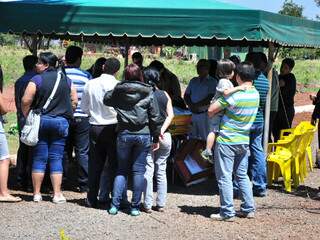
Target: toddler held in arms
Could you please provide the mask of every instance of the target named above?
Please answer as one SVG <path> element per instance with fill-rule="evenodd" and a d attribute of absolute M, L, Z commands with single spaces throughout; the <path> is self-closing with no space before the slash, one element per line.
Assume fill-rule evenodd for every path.
<path fill-rule="evenodd" d="M 234 87 L 230 79 L 232 79 L 234 75 L 235 65 L 232 61 L 228 60 L 219 60 L 217 68 L 217 77 L 220 79 L 216 88 L 216 93 L 213 99 L 212 98 L 211 104 L 215 102 L 218 98 L 223 97 L 227 97 L 238 91 L 246 90 L 246 86 L 240 86 Z M 220 121 L 224 114 L 224 111 L 222 111 L 216 115 L 209 120 L 210 128 L 210 132 L 207 137 L 206 145 L 206 149 L 201 152 L 201 155 L 203 158 L 213 164 L 213 156 L 212 149 L 215 143 L 216 138 L 219 131 Z"/>

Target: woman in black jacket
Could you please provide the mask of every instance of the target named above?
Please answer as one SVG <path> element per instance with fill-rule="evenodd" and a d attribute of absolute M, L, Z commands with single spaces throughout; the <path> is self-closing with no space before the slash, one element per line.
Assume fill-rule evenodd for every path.
<path fill-rule="evenodd" d="M 118 168 L 114 184 L 112 202 L 109 213 L 113 215 L 117 214 L 124 189 L 125 189 L 130 166 L 132 166 L 133 182 L 133 193 L 131 207 L 131 215 L 136 216 L 140 215 L 139 207 L 144 186 L 144 175 L 146 168 L 146 157 L 151 147 L 155 150 L 159 148 L 159 138 L 161 127 L 161 123 L 159 120 L 159 112 L 157 104 L 153 98 L 152 87 L 142 82 L 143 80 L 142 73 L 139 67 L 134 64 L 129 64 L 125 70 L 125 80 L 118 84 L 112 92 L 105 93 L 104 102 L 105 105 L 114 107 L 117 112 L 118 128 L 117 148 Z M 151 144 L 152 139 L 153 145 Z"/>

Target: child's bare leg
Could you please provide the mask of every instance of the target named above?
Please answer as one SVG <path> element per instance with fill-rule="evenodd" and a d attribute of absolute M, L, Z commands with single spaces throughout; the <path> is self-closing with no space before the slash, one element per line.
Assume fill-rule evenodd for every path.
<path fill-rule="evenodd" d="M 208 151 L 210 150 L 211 152 L 214 145 L 216 136 L 214 132 L 210 132 L 207 137 L 206 146 L 207 151 Z"/>

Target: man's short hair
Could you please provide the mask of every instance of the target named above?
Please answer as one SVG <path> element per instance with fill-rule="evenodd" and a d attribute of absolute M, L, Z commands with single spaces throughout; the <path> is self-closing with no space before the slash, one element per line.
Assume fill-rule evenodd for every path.
<path fill-rule="evenodd" d="M 250 62 L 254 67 L 256 71 L 263 71 L 266 70 L 261 68 L 265 68 L 261 66 L 266 66 L 267 62 L 267 58 L 265 54 L 262 52 L 251 52 L 247 54 L 245 60 L 246 62 Z"/>
<path fill-rule="evenodd" d="M 117 72 L 119 71 L 120 67 L 120 61 L 116 58 L 112 57 L 107 59 L 106 60 L 104 66 L 104 72 L 107 74 L 113 75 Z"/>
<path fill-rule="evenodd" d="M 77 60 L 82 58 L 83 52 L 83 51 L 80 47 L 76 46 L 69 46 L 66 51 L 65 58 L 66 63 L 69 64 L 74 64 Z"/>
<path fill-rule="evenodd" d="M 152 61 L 149 65 L 149 67 L 157 69 L 159 72 L 163 69 L 165 68 L 164 65 L 164 64 L 157 60 Z"/>
<path fill-rule="evenodd" d="M 143 57 L 141 53 L 140 52 L 136 52 L 132 54 L 132 59 L 134 59 L 141 60 L 142 62 L 143 58 Z"/>
<path fill-rule="evenodd" d="M 38 57 L 33 55 L 28 55 L 23 58 L 23 65 L 25 72 L 34 70 L 37 62 L 38 62 Z"/>
<path fill-rule="evenodd" d="M 236 65 L 242 62 L 241 61 L 241 60 L 239 56 L 237 55 L 231 55 L 233 56 L 229 57 L 230 62 L 231 61 Z"/>
<path fill-rule="evenodd" d="M 244 82 L 253 82 L 253 81 L 256 77 L 256 75 L 254 67 L 250 62 L 242 62 L 236 66 L 236 74 L 239 75 L 240 79 Z"/>
<path fill-rule="evenodd" d="M 282 64 L 286 64 L 291 70 L 293 69 L 295 65 L 295 61 L 291 58 L 285 58 L 282 62 Z"/>
<path fill-rule="evenodd" d="M 197 64 L 197 69 L 200 68 L 204 67 L 205 68 L 208 70 L 210 69 L 210 62 L 206 59 L 200 59 Z"/>

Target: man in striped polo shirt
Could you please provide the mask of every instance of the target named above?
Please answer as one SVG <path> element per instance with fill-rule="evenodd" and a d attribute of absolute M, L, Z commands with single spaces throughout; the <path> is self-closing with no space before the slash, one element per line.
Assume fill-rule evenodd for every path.
<path fill-rule="evenodd" d="M 236 79 L 239 85 L 247 87 L 245 91 L 239 91 L 225 98 L 221 97 L 215 102 L 210 105 L 208 112 L 210 118 L 221 111 L 225 111 L 220 124 L 220 129 L 214 151 L 215 167 L 215 173 L 218 184 L 220 196 L 220 204 L 221 206 L 219 214 L 211 214 L 211 218 L 215 220 L 226 221 L 234 221 L 235 212 L 233 202 L 233 185 L 232 176 L 234 175 L 240 189 L 242 202 L 239 217 L 253 218 L 255 209 L 252 189 L 250 180 L 247 174 L 249 150 L 249 136 L 251 127 L 255 120 L 259 105 L 259 94 L 253 85 L 252 82 L 255 77 L 255 71 L 252 65 L 248 63 L 242 63 L 237 66 Z"/>
<path fill-rule="evenodd" d="M 82 95 L 84 88 L 85 84 L 92 78 L 89 73 L 80 69 L 82 59 L 83 51 L 80 47 L 74 46 L 69 46 L 66 51 L 65 58 L 65 69 L 67 77 L 71 80 L 77 91 L 78 99 L 78 105 L 74 113 L 74 117 L 71 121 L 69 127 L 69 134 L 66 146 L 64 157 L 64 171 L 67 171 L 68 167 L 68 163 L 72 156 L 73 148 L 75 151 L 75 158 L 78 165 L 78 186 L 80 192 L 86 192 L 88 188 L 87 186 L 88 178 L 88 165 L 89 143 L 89 131 L 90 127 L 88 115 L 82 111 L 80 107 Z"/>
<path fill-rule="evenodd" d="M 266 156 L 263 147 L 264 118 L 265 106 L 269 89 L 269 83 L 268 79 L 264 75 L 265 68 L 267 65 L 267 58 L 265 54 L 261 52 L 253 52 L 247 54 L 246 59 L 248 62 L 252 63 L 255 69 L 256 73 L 256 77 L 253 84 L 259 93 L 260 97 L 260 102 L 258 112 L 254 123 L 251 128 L 250 133 L 250 150 L 249 165 L 248 172 L 251 177 L 253 188 L 253 192 L 254 196 L 261 197 L 265 197 L 267 193 Z"/>

